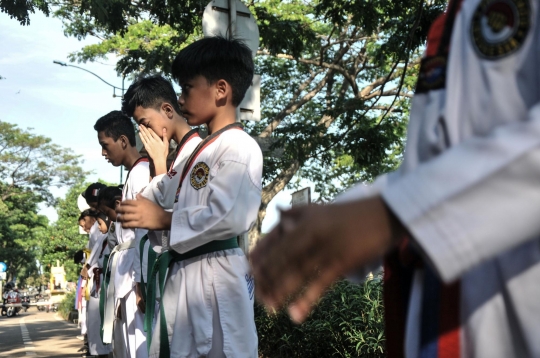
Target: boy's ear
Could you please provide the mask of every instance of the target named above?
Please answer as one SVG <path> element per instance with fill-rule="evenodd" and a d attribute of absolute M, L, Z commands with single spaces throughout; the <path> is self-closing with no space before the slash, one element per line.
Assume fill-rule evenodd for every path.
<path fill-rule="evenodd" d="M 219 79 L 215 84 L 216 94 L 216 100 L 222 100 L 227 98 L 232 89 L 229 84 L 228 82 L 223 79 Z"/>
<path fill-rule="evenodd" d="M 115 208 L 120 205 L 121 201 L 119 200 L 115 200 Z"/>
<path fill-rule="evenodd" d="M 129 142 L 128 138 L 124 135 L 121 135 L 119 139 L 121 142 L 122 149 L 126 149 L 128 146 Z"/>
<path fill-rule="evenodd" d="M 172 119 L 175 112 L 174 109 L 171 104 L 164 102 L 161 107 L 162 111 L 166 114 L 169 119 Z"/>

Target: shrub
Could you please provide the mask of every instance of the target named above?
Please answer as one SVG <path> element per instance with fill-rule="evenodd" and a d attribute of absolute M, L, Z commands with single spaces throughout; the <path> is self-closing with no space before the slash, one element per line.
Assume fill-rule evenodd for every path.
<path fill-rule="evenodd" d="M 376 279 L 367 281 L 362 284 L 358 285 L 343 281 L 337 282 L 322 299 L 303 325 L 294 325 L 284 311 L 269 315 L 261 305 L 256 304 L 255 311 L 255 317 L 259 338 L 259 355 L 264 358 L 297 357 L 356 357 L 377 358 L 385 356 L 384 317 L 382 290 L 381 280 Z"/>
<path fill-rule="evenodd" d="M 64 297 L 60 303 L 58 307 L 58 311 L 61 316 L 66 320 L 68 319 L 71 311 L 74 310 L 74 306 L 76 291 L 72 291 L 67 294 Z"/>

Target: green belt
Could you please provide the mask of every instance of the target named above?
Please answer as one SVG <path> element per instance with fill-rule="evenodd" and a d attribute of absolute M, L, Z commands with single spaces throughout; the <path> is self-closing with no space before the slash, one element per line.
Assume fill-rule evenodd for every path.
<path fill-rule="evenodd" d="M 142 270 L 142 265 L 144 253 L 144 249 L 145 243 L 149 240 L 148 235 L 144 235 L 141 239 L 140 244 L 140 251 L 141 273 L 141 286 L 140 284 L 142 296 L 146 302 L 147 283 L 144 280 L 144 276 Z M 147 275 L 147 281 L 150 276 L 152 271 L 153 266 L 156 260 L 157 256 L 156 252 L 150 247 L 148 251 Z"/>
<path fill-rule="evenodd" d="M 160 351 L 159 358 L 170 358 L 170 351 L 167 326 L 164 306 L 163 301 L 164 288 L 169 266 L 173 262 L 178 262 L 202 255 L 218 251 L 239 248 L 237 237 L 229 239 L 212 241 L 183 254 L 180 254 L 174 251 L 166 251 L 161 254 L 154 263 L 151 273 L 148 277 L 146 309 L 144 328 L 147 333 L 147 346 L 149 352 L 152 340 L 152 324 L 155 313 L 156 289 L 156 274 L 158 274 L 158 279 L 161 303 L 160 304 Z"/>
<path fill-rule="evenodd" d="M 103 274 L 103 279 L 101 285 L 100 294 L 99 307 L 99 311 L 101 319 L 100 324 L 100 336 L 103 341 L 103 333 L 104 313 L 104 309 L 108 285 L 110 281 L 110 271 L 106 268 L 108 268 L 109 254 L 104 255 L 103 266 L 104 269 Z"/>

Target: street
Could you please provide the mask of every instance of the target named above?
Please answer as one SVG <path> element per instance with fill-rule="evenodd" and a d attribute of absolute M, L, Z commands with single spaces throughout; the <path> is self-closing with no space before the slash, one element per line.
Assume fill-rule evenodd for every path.
<path fill-rule="evenodd" d="M 17 316 L 8 318 L 6 317 L 0 317 L 0 357 L 46 357 L 69 358 L 81 357 L 81 354 L 77 352 L 83 343 L 75 337 L 80 333 L 80 329 L 76 325 L 63 320 L 56 313 L 50 312 L 38 311 L 36 307 L 31 307 L 26 313 L 22 312 Z"/>

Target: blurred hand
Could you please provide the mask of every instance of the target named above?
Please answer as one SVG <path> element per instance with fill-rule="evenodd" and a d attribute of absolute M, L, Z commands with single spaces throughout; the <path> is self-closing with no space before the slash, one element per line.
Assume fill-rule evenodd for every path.
<path fill-rule="evenodd" d="M 158 205 L 138 194 L 136 198 L 138 200 L 126 200 L 122 201 L 116 211 L 117 213 L 117 221 L 120 221 L 123 228 L 142 228 L 152 230 L 170 230 L 171 221 L 172 217 L 172 213 L 166 211 Z"/>
<path fill-rule="evenodd" d="M 279 309 L 292 296 L 294 301 L 288 307 L 291 318 L 297 322 L 302 322 L 307 316 L 316 302 L 328 287 L 340 277 L 381 257 L 393 247 L 396 234 L 393 230 L 397 221 L 389 211 L 381 198 L 376 197 L 350 203 L 329 205 L 314 205 L 297 208 L 282 212 L 280 224 L 258 243 L 250 254 L 250 258 L 256 283 L 256 292 L 258 299 L 271 308 Z"/>
<path fill-rule="evenodd" d="M 88 279 L 88 272 L 87 265 L 84 265 L 84 266 L 81 271 L 80 274 L 83 278 Z"/>
<path fill-rule="evenodd" d="M 145 148 L 154 164 L 155 170 L 156 175 L 164 174 L 167 172 L 166 163 L 167 158 L 169 151 L 169 141 L 167 137 L 167 130 L 163 127 L 162 138 L 161 138 L 152 130 L 140 124 L 139 129 L 139 134 L 142 142 Z"/>

